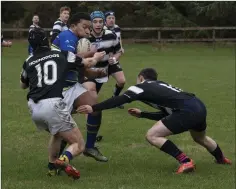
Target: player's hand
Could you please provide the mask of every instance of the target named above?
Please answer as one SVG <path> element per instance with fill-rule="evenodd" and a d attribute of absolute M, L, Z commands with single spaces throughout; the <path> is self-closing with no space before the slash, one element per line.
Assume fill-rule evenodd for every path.
<path fill-rule="evenodd" d="M 92 113 L 93 111 L 92 107 L 89 105 L 84 105 L 80 106 L 76 111 L 79 113 L 84 114 Z"/>
<path fill-rule="evenodd" d="M 108 70 L 105 68 L 100 68 L 96 70 L 97 74 L 97 78 L 101 78 L 107 76 L 108 74 Z"/>
<path fill-rule="evenodd" d="M 106 52 L 104 51 L 100 52 L 96 52 L 93 57 L 97 60 L 95 61 L 101 61 L 103 59 L 106 54 Z"/>
<path fill-rule="evenodd" d="M 90 52 L 96 53 L 97 51 L 97 49 L 95 45 L 91 45 Z"/>
<path fill-rule="evenodd" d="M 136 117 L 140 118 L 141 116 L 141 110 L 136 108 L 129 108 L 128 111 L 129 114 L 135 117 Z"/>
<path fill-rule="evenodd" d="M 115 57 L 109 57 L 108 61 L 110 65 L 115 64 L 118 62 Z"/>
<path fill-rule="evenodd" d="M 124 48 L 121 48 L 121 52 L 124 54 L 125 51 Z"/>

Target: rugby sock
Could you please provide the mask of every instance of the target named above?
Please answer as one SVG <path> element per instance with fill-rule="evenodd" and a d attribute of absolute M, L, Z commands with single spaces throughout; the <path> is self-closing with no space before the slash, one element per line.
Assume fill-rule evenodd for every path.
<path fill-rule="evenodd" d="M 61 156 L 67 144 L 67 142 L 63 140 L 62 139 L 60 149 L 59 156 L 60 158 L 60 154 Z"/>
<path fill-rule="evenodd" d="M 86 123 L 87 129 L 87 135 L 86 148 L 94 148 L 95 143 L 96 141 L 96 137 L 99 130 L 101 124 L 102 114 L 101 112 L 95 115 L 89 114 L 88 113 L 87 120 L 87 125 Z"/>
<path fill-rule="evenodd" d="M 217 145 L 216 149 L 214 151 L 210 152 L 215 158 L 218 162 L 219 162 L 223 161 L 224 157 L 224 156 L 219 146 Z"/>
<path fill-rule="evenodd" d="M 54 163 L 49 162 L 48 164 L 48 168 L 49 170 L 53 170 L 57 168 L 55 167 Z"/>
<path fill-rule="evenodd" d="M 66 151 L 63 153 L 63 157 L 67 158 L 67 161 L 70 162 L 73 158 L 72 154 L 68 151 Z"/>
<path fill-rule="evenodd" d="M 113 98 L 115 96 L 119 96 L 120 93 L 124 87 L 121 87 L 116 84 L 115 87 L 113 95 Z"/>
<path fill-rule="evenodd" d="M 162 151 L 170 155 L 175 158 L 175 159 L 179 161 L 179 163 L 184 163 L 189 162 L 191 161 L 189 157 L 187 156 L 179 149 L 178 148 L 174 143 L 169 140 L 167 140 L 162 146 L 160 149 Z"/>

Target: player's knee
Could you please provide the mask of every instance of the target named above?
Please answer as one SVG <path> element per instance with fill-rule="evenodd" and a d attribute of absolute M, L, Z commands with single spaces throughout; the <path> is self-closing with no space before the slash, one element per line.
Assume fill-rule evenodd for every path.
<path fill-rule="evenodd" d="M 125 87 L 124 86 L 126 82 L 125 78 L 124 77 L 120 78 L 117 82 L 117 85 L 121 87 Z"/>
<path fill-rule="evenodd" d="M 146 133 L 146 139 L 149 143 L 153 143 L 157 138 L 156 133 L 153 133 L 155 132 L 151 129 L 147 131 L 149 132 Z"/>
<path fill-rule="evenodd" d="M 196 143 L 200 144 L 204 144 L 206 141 L 207 140 L 206 137 L 193 137 L 193 139 Z"/>

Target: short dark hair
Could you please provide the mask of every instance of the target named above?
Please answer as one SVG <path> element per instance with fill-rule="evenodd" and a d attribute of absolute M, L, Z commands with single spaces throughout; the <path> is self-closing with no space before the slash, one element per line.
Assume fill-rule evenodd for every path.
<path fill-rule="evenodd" d="M 64 11 L 66 11 L 71 12 L 71 11 L 70 7 L 64 6 L 60 8 L 60 14 Z"/>
<path fill-rule="evenodd" d="M 75 25 L 81 21 L 79 20 L 83 20 L 81 19 L 85 20 L 89 20 L 90 22 L 90 18 L 89 14 L 85 13 L 77 13 L 73 15 L 72 15 L 69 21 L 69 25 L 75 24 Z"/>
<path fill-rule="evenodd" d="M 139 74 L 137 75 L 139 76 L 143 76 L 145 80 L 157 80 L 158 75 L 155 69 L 151 68 L 146 68 L 142 70 L 141 70 Z"/>

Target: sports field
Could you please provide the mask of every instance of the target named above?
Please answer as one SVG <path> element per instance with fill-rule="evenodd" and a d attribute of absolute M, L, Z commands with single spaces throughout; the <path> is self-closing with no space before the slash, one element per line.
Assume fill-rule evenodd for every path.
<path fill-rule="evenodd" d="M 214 50 L 211 45 L 195 44 L 175 44 L 165 45 L 160 51 L 156 45 L 146 44 L 125 44 L 125 55 L 121 58 L 121 63 L 125 72 L 127 80 L 126 88 L 136 82 L 136 75 L 143 67 L 155 67 L 159 73 L 159 79 L 186 90 L 194 93 L 204 101 L 208 109 L 208 134 L 217 141 L 227 157 L 233 161 L 233 166 L 216 165 L 207 151 L 192 141 L 188 133 L 176 136 L 170 137 L 185 153 L 195 160 L 197 172 L 187 175 L 176 175 L 172 172 L 179 166 L 175 160 L 151 146 L 145 140 L 145 133 L 155 122 L 132 117 L 127 114 L 128 107 L 139 107 L 145 110 L 156 111 L 142 103 L 134 103 L 126 105 L 124 110 L 118 109 L 103 111 L 103 122 L 100 132 L 105 138 L 98 144 L 102 153 L 110 158 L 109 163 L 100 163 L 90 158 L 81 156 L 73 160 L 73 164 L 81 171 L 81 179 L 76 182 L 64 175 L 56 177 L 47 177 L 47 147 L 49 136 L 47 132 L 38 132 L 29 115 L 26 102 L 26 92 L 19 88 L 19 80 L 22 63 L 27 56 L 27 42 L 13 41 L 13 48 L 4 48 L 2 55 L 2 129 L 2 166 L 2 189 L 9 189 L 138 189 L 231 189 L 235 188 L 235 49 L 233 45 L 216 45 Z M 103 88 L 100 95 L 100 100 L 106 99 L 112 95 L 114 81 L 112 78 Z M 76 115 L 75 118 L 85 137 L 85 119 L 83 115 Z"/>

